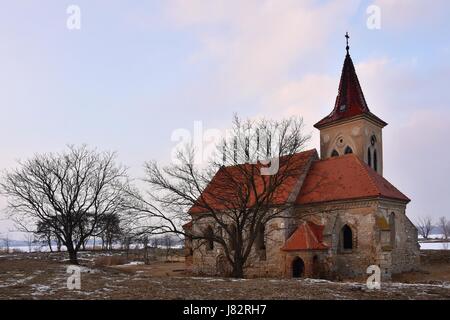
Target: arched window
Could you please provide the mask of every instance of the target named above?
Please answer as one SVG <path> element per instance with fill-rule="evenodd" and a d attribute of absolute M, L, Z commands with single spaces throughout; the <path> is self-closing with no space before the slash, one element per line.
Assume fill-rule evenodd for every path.
<path fill-rule="evenodd" d="M 373 159 L 373 163 L 374 161 L 373 166 L 373 167 L 376 172 L 378 167 L 377 160 L 377 152 L 378 151 L 374 150 Z"/>
<path fill-rule="evenodd" d="M 369 167 L 372 167 L 372 159 L 371 152 L 370 148 L 368 148 L 367 157 L 367 159 Z"/>
<path fill-rule="evenodd" d="M 347 146 L 345 150 L 345 154 L 352 154 L 353 152 L 352 148 L 348 146 Z"/>
<path fill-rule="evenodd" d="M 339 155 L 339 153 L 335 150 L 333 150 L 331 156 L 332 157 L 338 157 Z"/>
<path fill-rule="evenodd" d="M 245 140 L 245 154 L 246 162 L 248 163 L 250 160 L 250 144 L 249 137 L 246 137 Z"/>
<path fill-rule="evenodd" d="M 346 250 L 350 250 L 353 249 L 353 236 L 351 228 L 347 225 L 344 225 L 341 230 L 342 249 Z"/>
<path fill-rule="evenodd" d="M 392 212 L 389 217 L 390 236 L 390 241 L 391 245 L 394 249 L 395 246 L 396 230 L 395 221 L 395 214 Z"/>
<path fill-rule="evenodd" d="M 266 249 L 265 240 L 265 226 L 261 224 L 259 228 L 257 237 L 256 241 L 257 249 L 260 250 L 264 250 Z"/>
<path fill-rule="evenodd" d="M 272 153 L 271 150 L 271 135 L 272 134 L 268 133 L 266 143 L 266 155 L 268 159 L 270 157 Z"/>
<path fill-rule="evenodd" d="M 210 251 L 214 249 L 214 242 L 213 240 L 214 234 L 213 230 L 211 226 L 208 226 L 205 232 L 205 237 L 207 242 L 206 244 L 206 248 L 209 252 Z"/>
<path fill-rule="evenodd" d="M 230 240 L 229 238 L 230 244 L 230 248 L 231 250 L 235 250 L 236 244 L 237 230 L 235 225 L 234 224 L 229 226 L 230 234 Z"/>
<path fill-rule="evenodd" d="M 238 159 L 237 149 L 238 145 L 238 142 L 236 137 L 234 137 L 233 146 L 234 150 L 233 148 L 233 159 L 234 163 L 237 163 Z"/>

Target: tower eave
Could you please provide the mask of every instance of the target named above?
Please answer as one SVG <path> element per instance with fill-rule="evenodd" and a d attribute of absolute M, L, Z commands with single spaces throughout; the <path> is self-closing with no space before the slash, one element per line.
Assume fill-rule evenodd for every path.
<path fill-rule="evenodd" d="M 315 124 L 314 123 L 314 127 L 320 130 L 329 126 L 333 126 L 337 124 L 344 123 L 352 121 L 359 119 L 366 119 L 372 122 L 382 128 L 383 128 L 389 124 L 372 113 L 371 112 L 367 112 L 362 114 L 347 118 L 333 119 L 329 119 L 329 117 L 328 116 L 324 118 Z"/>

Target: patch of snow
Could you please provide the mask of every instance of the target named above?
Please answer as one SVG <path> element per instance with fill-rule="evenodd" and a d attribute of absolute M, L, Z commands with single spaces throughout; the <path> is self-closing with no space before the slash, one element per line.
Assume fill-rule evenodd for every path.
<path fill-rule="evenodd" d="M 144 262 L 140 261 L 132 261 L 126 264 L 123 264 L 123 266 L 132 265 L 144 265 Z"/>
<path fill-rule="evenodd" d="M 212 278 L 204 281 L 209 282 L 221 282 L 226 280 L 219 278 L 215 279 L 217 278 Z"/>
<path fill-rule="evenodd" d="M 231 279 L 231 281 L 235 282 L 246 281 L 249 279 L 238 278 L 240 279 Z"/>
<path fill-rule="evenodd" d="M 441 284 L 433 284 L 413 283 L 403 283 L 395 282 L 393 283 L 389 283 L 389 286 L 396 288 L 407 287 L 429 288 L 439 288 L 450 289 L 450 283 L 446 282 L 445 282 Z"/>
<path fill-rule="evenodd" d="M 41 293 L 51 290 L 51 287 L 49 286 L 38 284 L 34 284 L 31 286 L 34 290 L 38 291 L 34 293 Z"/>
<path fill-rule="evenodd" d="M 34 277 L 35 276 L 31 276 L 21 279 L 13 280 L 3 284 L 0 284 L 0 288 L 9 287 L 14 286 L 19 284 L 23 284 L 28 281 L 33 279 Z"/>

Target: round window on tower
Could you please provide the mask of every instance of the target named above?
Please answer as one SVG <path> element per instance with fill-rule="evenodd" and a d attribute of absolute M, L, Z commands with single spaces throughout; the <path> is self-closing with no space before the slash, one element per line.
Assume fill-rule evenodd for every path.
<path fill-rule="evenodd" d="M 339 136 L 336 140 L 336 145 L 339 147 L 343 147 L 345 143 L 345 139 L 341 136 Z"/>

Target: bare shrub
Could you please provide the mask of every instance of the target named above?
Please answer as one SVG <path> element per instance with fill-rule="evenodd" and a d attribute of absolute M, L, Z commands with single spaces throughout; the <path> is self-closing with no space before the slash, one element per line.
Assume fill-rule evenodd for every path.
<path fill-rule="evenodd" d="M 122 256 L 103 256 L 95 258 L 94 265 L 96 267 L 101 267 L 117 265 L 122 265 L 127 263 L 127 261 L 126 257 Z"/>

